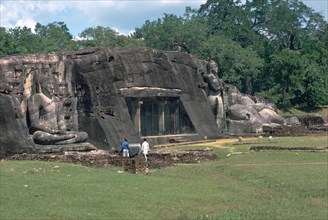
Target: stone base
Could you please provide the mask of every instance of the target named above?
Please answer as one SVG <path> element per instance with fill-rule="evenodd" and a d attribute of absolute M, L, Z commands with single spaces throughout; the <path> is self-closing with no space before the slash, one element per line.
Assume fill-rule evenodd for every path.
<path fill-rule="evenodd" d="M 97 148 L 95 146 L 88 142 L 84 142 L 86 143 L 69 144 L 61 145 L 40 145 L 36 144 L 35 147 L 35 152 L 38 153 L 52 153 L 70 151 L 86 151 L 97 150 Z"/>
<path fill-rule="evenodd" d="M 278 128 L 282 128 L 282 125 L 274 123 L 270 123 L 272 124 L 263 124 L 263 125 L 262 129 L 264 133 L 274 133 L 272 132 Z"/>
<path fill-rule="evenodd" d="M 257 133 L 262 127 L 262 123 L 258 122 L 254 120 L 229 120 L 228 123 L 228 131 L 233 134 L 238 134 L 253 133 Z"/>

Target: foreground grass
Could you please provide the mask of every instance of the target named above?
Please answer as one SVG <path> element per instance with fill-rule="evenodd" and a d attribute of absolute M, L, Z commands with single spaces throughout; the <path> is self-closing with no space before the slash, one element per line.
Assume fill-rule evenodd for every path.
<path fill-rule="evenodd" d="M 0 219 L 327 219 L 328 213 L 328 153 L 287 152 L 248 152 L 249 145 L 235 145 L 231 143 L 213 147 L 213 152 L 217 153 L 221 159 L 216 161 L 190 165 L 178 165 L 173 168 L 155 170 L 148 175 L 136 175 L 117 172 L 120 168 L 90 168 L 71 164 L 25 161 L 0 161 Z M 303 141 L 298 142 L 289 138 L 283 138 L 275 141 L 280 142 L 279 147 L 292 141 L 294 145 L 303 143 L 322 146 L 328 143 L 321 137 L 303 137 Z M 186 146 L 182 148 L 204 148 L 209 146 Z"/>

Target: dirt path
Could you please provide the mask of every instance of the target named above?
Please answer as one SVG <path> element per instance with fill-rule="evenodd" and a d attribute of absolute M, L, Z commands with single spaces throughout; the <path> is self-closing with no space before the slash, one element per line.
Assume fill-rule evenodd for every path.
<path fill-rule="evenodd" d="M 214 142 L 199 143 L 195 144 L 189 144 L 192 146 L 209 146 L 213 148 L 213 147 L 216 148 L 233 148 L 230 146 L 231 147 L 222 146 L 226 143 L 231 143 L 235 142 L 238 143 L 238 139 L 236 138 L 230 138 L 228 139 L 219 139 Z M 243 138 L 243 142 L 246 141 L 250 141 L 258 139 L 256 138 Z"/>

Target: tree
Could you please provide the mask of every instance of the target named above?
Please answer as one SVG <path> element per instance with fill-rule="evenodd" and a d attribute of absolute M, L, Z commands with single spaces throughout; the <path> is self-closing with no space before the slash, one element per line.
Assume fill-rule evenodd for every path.
<path fill-rule="evenodd" d="M 136 31 L 133 37 L 137 39 L 141 39 L 145 41 L 145 46 L 163 50 L 168 50 L 181 51 L 191 53 L 197 55 L 201 47 L 202 42 L 207 40 L 208 34 L 208 27 L 203 18 L 197 16 L 196 11 L 191 9 L 190 7 L 187 7 L 185 13 L 183 17 L 170 14 L 164 14 L 164 17 L 155 21 L 151 21 L 147 20 L 144 25 L 140 28 L 136 28 Z"/>
<path fill-rule="evenodd" d="M 314 108 L 328 103 L 328 89 L 327 91 L 328 83 L 327 73 L 328 71 L 328 24 L 325 25 L 312 39 L 310 38 L 305 42 L 301 51 L 300 51 L 305 61 L 305 76 L 303 80 L 304 88 L 304 93 L 298 98 L 300 99 L 295 100 L 295 104 L 299 104 L 303 108 Z"/>
<path fill-rule="evenodd" d="M 16 51 L 14 45 L 14 39 L 11 34 L 7 32 L 5 28 L 1 27 L 0 28 L 0 56 L 8 55 L 16 53 Z"/>
<path fill-rule="evenodd" d="M 118 37 L 119 33 L 113 29 L 99 26 L 95 27 L 96 28 L 91 27 L 86 29 L 81 33 L 79 35 L 82 39 L 79 43 L 84 47 L 93 47 L 97 46 L 104 47 L 115 47 L 116 45 L 116 38 Z"/>
<path fill-rule="evenodd" d="M 272 55 L 269 65 L 271 68 L 266 73 L 267 77 L 265 79 L 270 81 L 271 85 L 266 91 L 257 94 L 261 96 L 269 99 L 274 101 L 278 106 L 282 108 L 287 109 L 291 107 L 295 98 L 297 98 L 297 94 L 302 95 L 304 92 L 304 87 L 302 81 L 305 76 L 304 67 L 304 60 L 298 51 L 288 50 L 290 49 L 285 49 L 278 53 Z"/>
<path fill-rule="evenodd" d="M 287 1 L 283 0 L 253 0 L 251 1 L 247 0 L 244 8 L 248 15 L 248 20 L 252 21 L 252 29 L 258 34 L 269 40 L 277 49 L 289 49 L 294 50 L 301 49 L 305 39 L 313 35 L 326 23 L 321 15 L 318 14 L 298 0 L 291 0 Z"/>
<path fill-rule="evenodd" d="M 184 16 L 168 14 L 154 21 L 147 21 L 130 36 L 125 36 L 110 28 L 104 27 L 87 28 L 80 34 L 81 40 L 73 40 L 64 22 L 54 22 L 44 26 L 37 23 L 34 34 L 29 28 L 0 29 L 0 55 L 20 53 L 49 52 L 72 50 L 88 47 L 141 47 L 145 46 L 156 49 L 187 52 L 194 55 L 203 60 L 215 60 L 219 65 L 219 76 L 228 83 L 236 85 L 240 91 L 249 94 L 255 94 L 272 100 L 279 106 L 285 108 L 296 106 L 311 108 L 328 104 L 327 78 L 328 66 L 328 24 L 320 14 L 316 13 L 298 0 L 209 0 L 198 9 L 187 7 Z"/>
<path fill-rule="evenodd" d="M 174 15 L 170 14 L 165 14 L 163 18 L 152 22 L 151 23 L 148 19 L 145 23 L 141 28 L 136 28 L 135 35 L 134 33 L 134 38 L 139 39 L 143 39 L 147 47 L 155 48 L 163 50 L 178 50 L 179 47 L 185 47 L 182 36 L 181 37 L 182 32 L 181 31 L 183 27 L 183 19 Z"/>
<path fill-rule="evenodd" d="M 35 36 L 32 32 L 30 28 L 25 27 L 21 28 L 22 27 L 17 27 L 15 28 L 10 28 L 6 35 L 6 33 L 4 33 L 5 37 L 5 43 L 8 47 L 8 49 L 6 49 L 8 54 L 21 54 L 32 53 L 36 50 L 37 46 L 37 40 Z"/>
<path fill-rule="evenodd" d="M 294 100 L 293 104 L 307 110 L 319 107 L 321 105 L 326 105 L 328 102 L 328 94 L 327 87 L 328 85 L 327 80 L 327 76 L 326 74 L 328 69 L 326 67 L 325 69 L 308 59 L 306 63 L 305 62 L 306 67 L 304 71 L 305 72 L 303 81 L 302 82 L 304 88 L 304 92 L 298 97 Z"/>
<path fill-rule="evenodd" d="M 164 50 L 172 50 L 185 51 L 205 60 L 214 60 L 219 64 L 220 76 L 227 82 L 233 84 L 246 93 L 252 93 L 252 82 L 259 72 L 263 65 L 262 59 L 257 55 L 255 51 L 250 48 L 243 48 L 240 42 L 236 42 L 231 36 L 235 28 L 231 28 L 231 23 L 223 19 L 224 28 L 220 23 L 215 23 L 216 20 L 213 14 L 215 10 L 212 8 L 218 6 L 212 1 L 208 1 L 208 5 L 204 6 L 200 12 L 193 10 L 190 8 L 186 8 L 186 12 L 183 17 L 178 17 L 174 15 L 165 14 L 163 18 L 152 22 L 148 21 L 140 28 L 137 27 L 135 37 L 137 38 L 144 39 L 146 46 Z M 225 5 L 228 10 L 235 11 L 235 4 L 230 4 L 232 1 L 219 1 L 227 4 Z M 230 35 L 222 30 L 231 30 Z M 216 9 L 220 10 L 219 5 Z M 237 26 L 242 27 L 239 23 Z M 215 6 L 211 6 L 212 2 Z"/>
<path fill-rule="evenodd" d="M 241 45 L 225 36 L 213 35 L 207 41 L 202 44 L 203 53 L 203 57 L 207 60 L 211 59 L 216 61 L 219 65 L 219 77 L 223 79 L 226 82 L 235 85 L 240 90 L 245 93 L 250 94 L 252 93 L 252 83 L 257 77 L 263 67 L 264 63 L 262 59 L 257 55 L 257 53 L 250 48 L 243 48 Z"/>
<path fill-rule="evenodd" d="M 206 22 L 206 20 L 202 17 L 198 15 L 196 10 L 193 10 L 189 7 L 187 7 L 184 16 L 183 21 L 183 25 L 184 23 L 182 30 L 180 30 L 182 33 L 183 40 L 181 42 L 180 46 L 184 48 L 184 51 L 186 51 L 199 57 L 200 58 L 205 59 L 209 59 L 209 56 L 205 54 L 202 54 L 203 48 L 203 43 L 207 41 L 210 35 L 210 27 Z"/>
<path fill-rule="evenodd" d="M 263 95 L 275 101 L 278 106 L 285 108 L 296 105 L 303 107 L 312 108 L 320 104 L 327 103 L 327 99 L 323 98 L 328 94 L 323 89 L 327 83 L 323 74 L 327 71 L 327 49 L 327 42 L 325 45 L 325 28 L 327 25 L 322 16 L 306 6 L 301 2 L 297 0 L 291 0 L 287 1 L 279 0 L 254 0 L 246 1 L 244 8 L 248 12 L 249 20 L 253 22 L 252 29 L 261 37 L 263 47 L 258 47 L 262 50 L 256 49 L 259 54 L 266 62 L 265 67 L 255 83 L 258 95 Z"/>
<path fill-rule="evenodd" d="M 40 24 L 41 23 L 37 23 L 35 27 L 35 33 L 38 38 L 39 43 L 38 44 L 38 52 L 47 52 L 45 53 L 51 52 L 68 51 L 77 49 L 77 44 L 73 41 L 73 37 L 69 32 L 69 30 L 64 22 L 53 22 L 45 26 Z"/>
<path fill-rule="evenodd" d="M 257 36 L 251 27 L 252 23 L 243 7 L 242 0 L 209 0 L 201 6 L 198 12 L 200 17 L 201 16 L 206 19 L 207 23 L 210 27 L 210 34 L 214 35 L 218 34 L 227 36 L 234 41 L 238 42 L 242 47 L 248 47 L 256 43 Z"/>
<path fill-rule="evenodd" d="M 122 35 L 116 31 L 108 27 L 96 26 L 98 27 L 93 28 L 91 27 L 86 29 L 81 33 L 78 35 L 83 39 L 78 41 L 79 45 L 83 48 L 90 47 L 125 47 L 129 48 L 134 47 L 139 47 L 143 46 L 143 42 L 142 40 L 134 39 L 133 37 L 127 36 Z"/>

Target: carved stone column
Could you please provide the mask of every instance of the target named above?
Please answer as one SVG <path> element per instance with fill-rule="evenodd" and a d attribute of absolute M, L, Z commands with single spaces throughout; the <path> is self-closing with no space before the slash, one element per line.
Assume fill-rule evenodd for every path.
<path fill-rule="evenodd" d="M 133 110 L 134 114 L 133 115 L 133 122 L 136 130 L 140 135 L 141 133 L 141 114 L 140 116 L 141 110 L 141 105 L 144 103 L 139 99 L 141 98 L 137 98 L 136 100 L 135 98 L 135 103 L 134 107 L 135 107 Z"/>
<path fill-rule="evenodd" d="M 164 115 L 165 117 L 164 108 L 165 102 L 161 101 L 160 103 L 159 101 L 159 133 L 160 135 L 164 135 L 165 134 L 165 130 Z"/>

